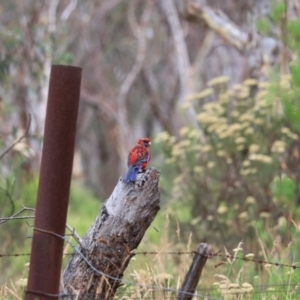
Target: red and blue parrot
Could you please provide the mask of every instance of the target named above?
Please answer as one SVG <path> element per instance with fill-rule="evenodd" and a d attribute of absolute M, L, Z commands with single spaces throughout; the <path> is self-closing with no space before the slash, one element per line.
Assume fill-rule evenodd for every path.
<path fill-rule="evenodd" d="M 125 183 L 127 183 L 131 181 L 136 181 L 136 177 L 139 171 L 144 171 L 149 163 L 151 159 L 151 155 L 148 148 L 151 144 L 151 142 L 149 138 L 142 138 L 138 140 L 136 145 L 130 150 L 128 157 L 128 170 L 126 175 L 123 181 Z"/>

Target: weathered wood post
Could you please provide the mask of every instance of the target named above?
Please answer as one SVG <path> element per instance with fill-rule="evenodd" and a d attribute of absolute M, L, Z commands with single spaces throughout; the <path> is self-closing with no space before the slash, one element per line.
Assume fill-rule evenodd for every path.
<path fill-rule="evenodd" d="M 77 299 L 113 299 L 115 293 L 119 285 L 124 271 L 133 255 L 131 251 L 137 248 L 142 239 L 146 230 L 150 225 L 159 209 L 160 193 L 158 188 L 159 176 L 159 172 L 154 169 L 148 169 L 146 172 L 139 175 L 135 184 L 133 183 L 124 184 L 120 179 L 109 199 L 105 202 L 98 215 L 94 223 L 89 230 L 83 240 L 70 260 L 64 272 L 61 293 L 72 295 Z M 106 274 L 107 276 L 95 271 L 83 258 L 78 252 L 81 252 L 84 256 L 95 269 Z"/>
<path fill-rule="evenodd" d="M 207 259 L 207 253 L 208 245 L 205 243 L 201 243 L 198 248 L 190 267 L 187 273 L 183 283 L 179 291 L 177 296 L 177 300 L 191 300 L 198 284 L 202 271 Z"/>

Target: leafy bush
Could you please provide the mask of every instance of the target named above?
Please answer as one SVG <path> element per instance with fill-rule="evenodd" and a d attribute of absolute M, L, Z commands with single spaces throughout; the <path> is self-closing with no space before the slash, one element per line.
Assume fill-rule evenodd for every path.
<path fill-rule="evenodd" d="M 274 69 L 267 80 L 263 82 L 250 78 L 240 84 L 229 87 L 229 77 L 220 77 L 212 79 L 202 91 L 187 98 L 182 109 L 194 108 L 197 113 L 198 128 L 185 126 L 180 129 L 180 136 L 176 138 L 165 132 L 160 133 L 156 139 L 164 153 L 164 166 L 175 171 L 169 196 L 172 200 L 173 214 L 187 231 L 191 230 L 202 241 L 209 240 L 209 243 L 226 243 L 230 248 L 240 240 L 244 240 L 246 249 L 255 252 L 257 245 L 253 238 L 260 238 L 270 246 L 276 234 L 283 234 L 282 238 L 285 243 L 290 242 L 295 220 L 299 217 L 300 191 L 300 63 L 299 40 L 299 20 L 289 20 L 285 17 L 286 9 L 283 1 L 276 1 L 269 16 L 258 20 L 257 25 L 262 34 L 273 36 L 280 32 L 273 29 L 277 26 L 281 30 L 286 30 L 285 34 L 278 37 L 285 48 L 292 52 L 293 59 L 289 67 L 291 73 L 287 75 L 285 69 L 282 65 L 279 72 Z M 283 65 L 288 63 L 283 51 L 281 61 Z M 166 175 L 170 180 L 169 171 Z M 165 167 L 161 167 L 164 174 Z"/>
<path fill-rule="evenodd" d="M 299 159 L 295 161 L 298 157 L 300 141 L 298 127 L 299 120 L 295 116 L 300 102 L 296 99 L 297 89 L 290 89 L 295 84 L 293 76 L 282 76 L 272 83 L 262 83 L 250 79 L 241 84 L 228 89 L 225 84 L 227 79 L 223 77 L 208 82 L 206 89 L 200 93 L 189 97 L 185 107 L 192 105 L 197 108 L 198 113 L 197 118 L 201 131 L 190 127 L 183 127 L 180 131 L 180 140 L 176 140 L 166 132 L 159 134 L 156 139 L 157 143 L 162 143 L 166 158 L 165 163 L 170 164 L 177 170 L 177 175 L 173 182 L 171 197 L 181 209 L 177 216 L 181 223 L 199 222 L 197 229 L 201 234 L 203 240 L 209 237 L 210 241 L 235 241 L 242 238 L 252 240 L 254 231 L 261 230 L 267 224 L 272 227 L 276 225 L 278 220 L 285 212 L 280 202 L 274 200 L 285 197 L 285 202 L 289 202 L 288 208 L 292 210 L 292 218 L 299 214 L 297 207 L 300 195 L 299 190 Z"/>

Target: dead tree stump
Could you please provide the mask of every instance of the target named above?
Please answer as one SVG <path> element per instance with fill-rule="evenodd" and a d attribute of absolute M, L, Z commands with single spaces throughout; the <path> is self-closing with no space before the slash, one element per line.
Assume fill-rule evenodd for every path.
<path fill-rule="evenodd" d="M 159 172 L 154 169 L 148 169 L 146 172 L 138 175 L 136 183 L 132 183 L 124 184 L 120 179 L 111 196 L 106 201 L 100 211 L 94 223 L 88 231 L 81 244 L 77 248 L 64 271 L 61 292 L 62 294 L 75 295 L 69 299 L 112 299 L 117 289 L 120 284 L 120 280 L 115 280 L 111 277 L 121 279 L 130 259 L 133 255 L 131 251 L 137 248 L 143 237 L 145 232 L 155 217 L 159 209 L 160 193 L 158 188 L 159 176 Z M 105 276 L 100 274 L 94 270 L 89 265 L 78 252 L 82 253 L 92 266 L 99 271 L 110 276 Z"/>

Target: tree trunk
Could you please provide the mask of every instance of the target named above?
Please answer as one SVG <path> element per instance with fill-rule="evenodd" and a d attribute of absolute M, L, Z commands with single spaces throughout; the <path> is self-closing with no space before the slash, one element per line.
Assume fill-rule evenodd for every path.
<path fill-rule="evenodd" d="M 133 183 L 124 184 L 120 179 L 111 196 L 104 204 L 99 213 L 94 223 L 85 236 L 70 260 L 64 272 L 63 279 L 63 285 L 61 291 L 64 294 L 78 295 L 75 299 L 112 299 L 118 287 L 121 283 L 120 280 L 133 254 L 132 250 L 137 248 L 146 230 L 150 225 L 159 209 L 160 193 L 158 188 L 159 176 L 159 172 L 154 169 L 148 169 L 146 172 L 139 175 L 135 184 Z M 87 262 L 83 257 L 87 258 Z"/>

